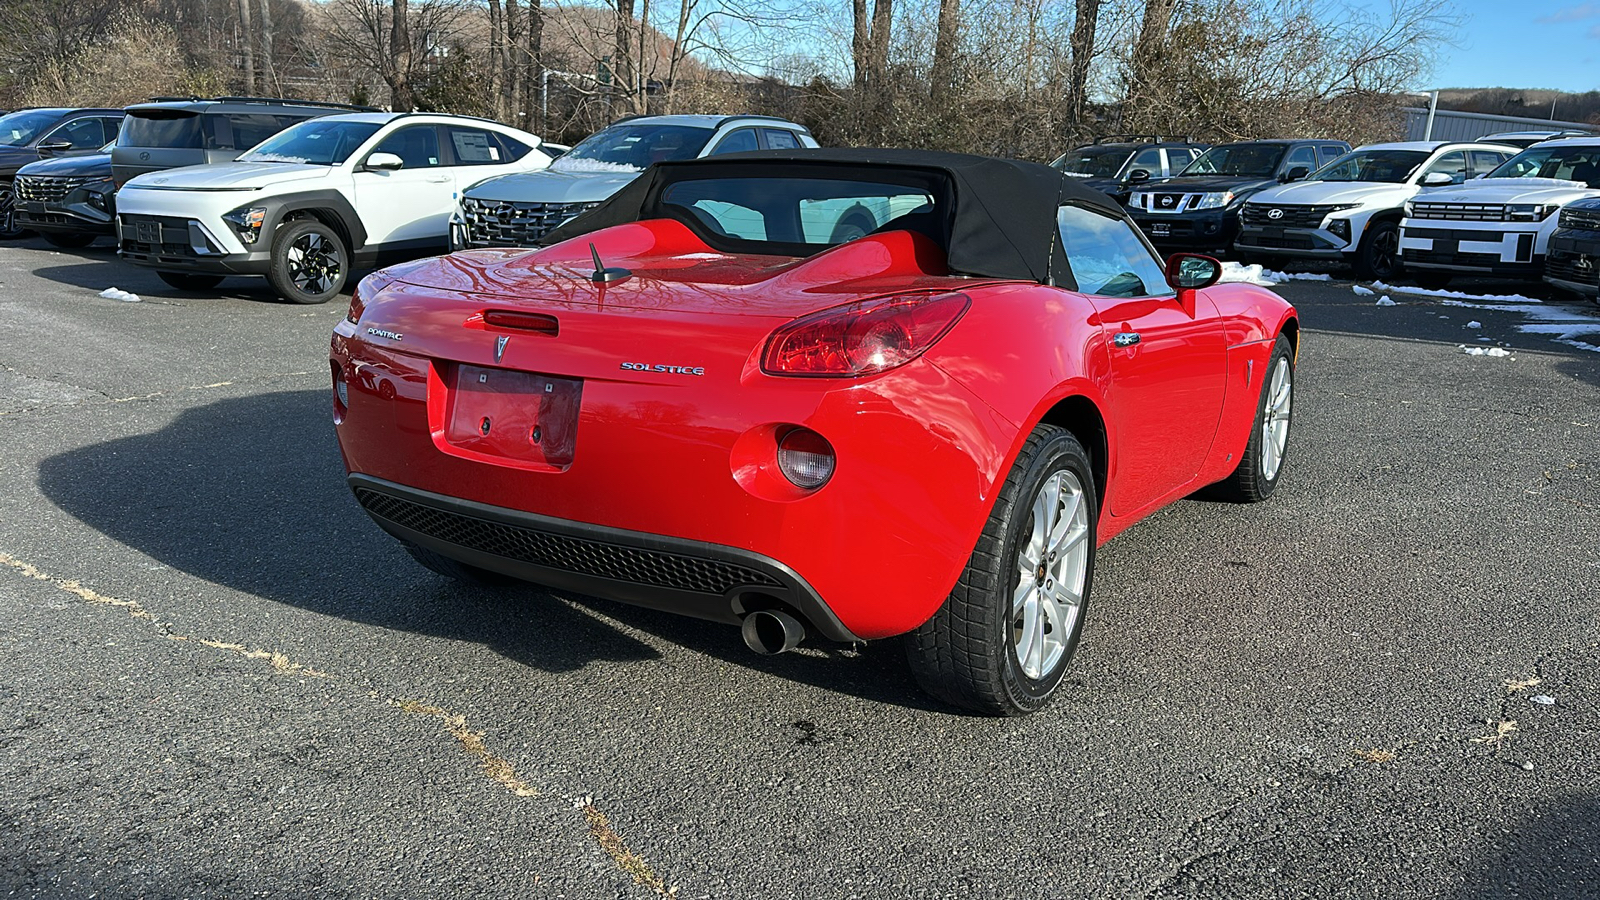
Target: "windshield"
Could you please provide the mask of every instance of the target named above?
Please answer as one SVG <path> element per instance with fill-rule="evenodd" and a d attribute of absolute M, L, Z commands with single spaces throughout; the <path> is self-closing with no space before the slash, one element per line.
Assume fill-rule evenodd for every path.
<path fill-rule="evenodd" d="M 687 222 L 713 246 L 728 240 L 785 245 L 757 251 L 793 255 L 797 249 L 808 253 L 856 239 L 887 227 L 915 227 L 916 223 L 933 215 L 934 197 L 926 186 L 810 177 L 769 178 L 729 177 L 689 179 L 671 184 L 662 191 L 659 202 L 677 217 Z"/>
<path fill-rule="evenodd" d="M 636 173 L 656 162 L 694 159 L 714 134 L 714 129 L 700 127 L 641 124 L 621 124 L 604 129 L 579 143 L 552 164 L 552 170 L 569 172 Z"/>
<path fill-rule="evenodd" d="M 1283 144 L 1251 144 L 1222 145 L 1208 150 L 1181 172 L 1180 176 L 1211 175 L 1223 175 L 1268 178 L 1274 174 L 1288 146 Z"/>
<path fill-rule="evenodd" d="M 1581 182 L 1592 188 L 1600 188 L 1600 146 L 1536 146 L 1512 158 L 1488 174 L 1487 178 L 1514 178 L 1535 177 L 1552 178 Z"/>
<path fill-rule="evenodd" d="M 1404 183 L 1429 157 L 1429 151 L 1407 150 L 1361 150 L 1342 156 L 1308 177 L 1308 181 Z"/>
<path fill-rule="evenodd" d="M 0 145 L 9 146 L 27 146 L 42 132 L 61 118 L 60 113 L 53 111 L 21 111 L 0 117 Z"/>
<path fill-rule="evenodd" d="M 1059 157 L 1049 165 L 1053 168 L 1071 174 L 1096 177 L 1115 177 L 1133 151 L 1127 147 L 1109 147 L 1092 145 L 1078 148 Z"/>
<path fill-rule="evenodd" d="M 324 165 L 337 165 L 342 163 L 379 130 L 382 123 L 350 121 L 331 121 L 327 119 L 313 119 L 290 127 L 263 142 L 238 158 L 242 162 L 276 162 Z"/>

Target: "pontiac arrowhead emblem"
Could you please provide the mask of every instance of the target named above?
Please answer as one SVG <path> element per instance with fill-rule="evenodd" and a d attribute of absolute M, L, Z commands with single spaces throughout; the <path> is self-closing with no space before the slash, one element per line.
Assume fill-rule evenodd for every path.
<path fill-rule="evenodd" d="M 503 357 L 505 349 L 509 340 L 509 336 L 497 336 L 494 358 L 495 362 L 499 363 Z"/>

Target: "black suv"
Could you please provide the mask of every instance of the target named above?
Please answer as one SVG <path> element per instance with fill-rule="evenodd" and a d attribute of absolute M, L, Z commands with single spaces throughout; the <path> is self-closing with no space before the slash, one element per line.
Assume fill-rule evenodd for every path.
<path fill-rule="evenodd" d="M 1136 188 L 1126 202 L 1133 219 L 1160 249 L 1216 251 L 1229 249 L 1239 231 L 1239 213 L 1247 197 L 1274 184 L 1296 181 L 1351 150 L 1349 143 L 1337 140 L 1275 139 L 1231 143 L 1210 148 L 1177 176 Z"/>
<path fill-rule="evenodd" d="M 93 154 L 116 136 L 124 112 L 116 109 L 35 108 L 19 110 L 0 117 L 0 238 L 16 238 L 24 232 L 15 219 L 13 181 L 17 170 L 26 164 L 47 158 Z"/>
<path fill-rule="evenodd" d="M 1165 139 L 1160 136 L 1114 136 L 1069 151 L 1050 163 L 1052 167 L 1067 174 L 1081 177 L 1086 186 L 1103 192 L 1124 203 L 1133 188 L 1147 181 L 1161 179 L 1180 172 L 1207 149 L 1207 145 L 1187 139 Z"/>
<path fill-rule="evenodd" d="M 302 121 L 339 112 L 380 111 L 372 107 L 277 98 L 223 97 L 209 99 L 195 98 L 156 98 L 152 102 L 128 107 L 112 156 L 113 174 L 118 187 L 141 173 L 200 164 L 228 162 L 285 128 Z"/>
<path fill-rule="evenodd" d="M 1548 243 L 1543 277 L 1546 282 L 1600 303 L 1600 198 L 1576 200 L 1561 209 L 1556 230 L 1552 233 Z"/>
<path fill-rule="evenodd" d="M 51 244 L 64 248 L 88 247 L 98 236 L 113 236 L 115 232 L 115 186 L 112 179 L 110 156 L 112 144 L 107 144 L 95 154 L 37 161 L 19 168 L 14 180 L 14 207 L 17 227 L 38 232 Z"/>

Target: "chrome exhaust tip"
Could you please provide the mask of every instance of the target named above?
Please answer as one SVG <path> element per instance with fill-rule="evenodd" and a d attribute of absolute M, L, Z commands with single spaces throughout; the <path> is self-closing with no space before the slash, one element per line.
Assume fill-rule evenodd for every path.
<path fill-rule="evenodd" d="M 773 655 L 793 650 L 805 636 L 805 627 L 797 619 L 785 612 L 773 610 L 758 610 L 747 615 L 742 622 L 741 633 L 747 648 L 761 655 Z"/>

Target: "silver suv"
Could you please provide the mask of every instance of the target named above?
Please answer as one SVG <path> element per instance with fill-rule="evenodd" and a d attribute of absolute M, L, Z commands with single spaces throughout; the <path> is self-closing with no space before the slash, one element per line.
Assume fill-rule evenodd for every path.
<path fill-rule="evenodd" d="M 669 115 L 627 117 L 590 136 L 554 161 L 548 169 L 487 179 L 465 190 L 450 225 L 451 250 L 491 247 L 533 247 L 550 230 L 607 199 L 654 163 L 765 149 L 817 148 L 818 144 L 805 126 L 774 117 L 754 116 Z"/>

